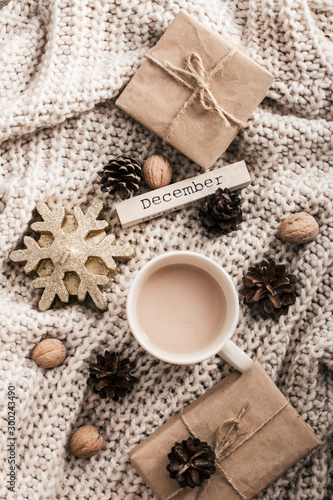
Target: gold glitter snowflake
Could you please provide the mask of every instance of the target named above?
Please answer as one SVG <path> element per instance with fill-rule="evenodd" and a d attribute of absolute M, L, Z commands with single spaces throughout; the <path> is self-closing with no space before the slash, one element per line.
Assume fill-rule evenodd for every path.
<path fill-rule="evenodd" d="M 55 297 L 59 297 L 61 301 L 67 303 L 70 295 L 76 295 L 79 301 L 83 301 L 88 293 L 98 308 L 103 310 L 107 309 L 107 303 L 98 286 L 105 285 L 109 282 L 108 273 L 116 274 L 117 270 L 115 260 L 121 261 L 131 259 L 134 255 L 134 249 L 130 247 L 123 247 L 117 244 L 113 234 L 106 234 L 105 229 L 108 225 L 106 220 L 96 220 L 103 208 L 103 201 L 95 200 L 85 213 L 78 207 L 73 208 L 74 215 L 67 215 L 64 208 L 51 210 L 46 203 L 38 202 L 36 207 L 43 220 L 32 224 L 31 228 L 40 234 L 38 241 L 27 235 L 24 239 L 25 249 L 13 251 L 10 255 L 11 260 L 15 262 L 26 262 L 25 273 L 37 272 L 38 276 L 32 283 L 35 288 L 45 288 L 39 303 L 39 309 L 44 311 L 50 308 Z"/>

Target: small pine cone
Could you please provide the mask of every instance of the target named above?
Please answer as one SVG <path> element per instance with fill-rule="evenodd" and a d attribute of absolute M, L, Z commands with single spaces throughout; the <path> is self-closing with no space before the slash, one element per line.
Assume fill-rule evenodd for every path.
<path fill-rule="evenodd" d="M 99 174 L 101 178 L 101 190 L 109 192 L 111 194 L 119 195 L 122 200 L 130 197 L 130 196 L 138 191 L 140 182 L 142 178 L 142 174 L 141 167 L 136 159 L 126 156 L 118 156 L 118 157 L 110 161 Z"/>
<path fill-rule="evenodd" d="M 133 385 L 137 380 L 136 378 L 130 375 L 130 373 L 134 368 L 127 357 L 120 361 L 118 354 L 105 351 L 105 356 L 97 355 L 97 363 L 90 366 L 90 377 L 87 381 L 89 385 L 93 387 L 94 392 L 100 395 L 102 399 L 109 397 L 116 401 L 127 393 L 133 389 Z"/>
<path fill-rule="evenodd" d="M 176 442 L 168 456 L 170 462 L 167 467 L 171 478 L 177 480 L 181 488 L 188 486 L 192 488 L 199 486 L 207 479 L 211 477 L 216 471 L 215 460 L 216 462 L 216 457 L 210 446 L 206 442 L 202 442 L 197 438 L 190 437 L 186 440 L 184 440 L 180 443 Z"/>
<path fill-rule="evenodd" d="M 269 262 L 263 261 L 254 267 L 250 267 L 243 279 L 244 286 L 240 292 L 245 298 L 245 303 L 251 305 L 254 312 L 260 314 L 265 317 L 272 316 L 279 316 L 286 313 L 290 305 L 294 303 L 296 298 L 295 287 L 296 280 L 294 276 L 287 273 L 287 269 L 285 265 L 278 265 L 272 260 Z"/>
<path fill-rule="evenodd" d="M 202 225 L 208 232 L 218 236 L 221 235 L 225 235 L 236 229 L 238 225 L 242 220 L 241 200 L 237 194 L 229 191 L 227 188 L 223 189 L 219 188 L 213 195 L 209 196 L 207 200 L 202 207 L 198 215 Z"/>

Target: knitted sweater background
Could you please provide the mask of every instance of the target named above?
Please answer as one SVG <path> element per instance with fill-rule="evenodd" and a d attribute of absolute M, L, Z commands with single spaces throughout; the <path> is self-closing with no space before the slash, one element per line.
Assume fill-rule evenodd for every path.
<path fill-rule="evenodd" d="M 35 500 L 57 499 L 150 500 L 156 498 L 131 466 L 128 451 L 231 371 L 231 367 L 217 356 L 194 366 L 176 366 L 160 362 L 141 350 L 128 328 L 125 309 L 128 290 L 139 269 L 154 256 L 170 250 L 192 250 L 211 257 L 230 273 L 238 291 L 247 268 L 269 257 L 285 264 L 298 279 L 296 304 L 279 321 L 255 319 L 241 300 L 240 321 L 232 339 L 252 357 L 256 357 L 324 444 L 256 497 L 265 500 L 332 499 L 332 490 L 329 483 L 333 396 L 332 385 L 332 245 L 333 221 L 332 130 L 333 6 L 331 0 L 13 0 L 0 11 L 0 146 L 1 150 L 0 211 L 0 337 L 1 439 L 0 497 Z M 114 155 L 129 154 L 141 161 L 152 153 L 163 153 L 175 167 L 174 182 L 200 173 L 201 169 L 114 106 L 115 99 L 181 8 L 238 46 L 275 75 L 275 82 L 268 95 L 216 165 L 220 166 L 244 159 L 254 182 L 242 191 L 244 220 L 237 231 L 219 238 L 209 238 L 200 230 L 196 205 L 123 231 L 114 212 L 113 199 L 101 193 L 98 172 Z M 69 211 L 79 203 L 85 208 L 96 196 L 104 199 L 107 208 L 105 216 L 121 244 L 131 243 L 136 249 L 135 259 L 119 265 L 120 272 L 103 292 L 108 300 L 108 312 L 99 312 L 89 304 L 57 305 L 45 312 L 38 311 L 39 291 L 34 289 L 22 265 L 9 262 L 9 255 L 27 232 L 37 200 L 47 201 L 52 209 L 62 205 Z M 119 402 L 102 400 L 87 387 L 88 367 L 105 348 L 130 356 L 139 380 L 134 391 Z M 276 235 L 280 220 L 299 210 L 314 214 L 321 228 L 315 241 L 298 247 L 280 241 Z M 99 427 L 107 442 L 100 454 L 88 460 L 74 458 L 67 450 L 68 439 L 75 428 L 86 423 Z M 7 492 L 7 393 L 9 384 L 16 385 L 17 463 L 16 493 Z M 46 336 L 63 340 L 68 354 L 62 366 L 48 370 L 40 369 L 31 358 L 32 349 Z"/>

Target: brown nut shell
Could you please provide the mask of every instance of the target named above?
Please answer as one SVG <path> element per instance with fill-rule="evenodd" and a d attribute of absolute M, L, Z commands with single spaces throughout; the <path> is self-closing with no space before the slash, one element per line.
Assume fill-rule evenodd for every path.
<path fill-rule="evenodd" d="M 143 173 L 145 180 L 149 187 L 153 189 L 157 189 L 167 185 L 171 182 L 173 171 L 171 163 L 164 157 L 160 155 L 152 155 L 144 161 L 143 169 Z"/>
<path fill-rule="evenodd" d="M 66 351 L 65 347 L 61 341 L 57 339 L 45 339 L 38 344 L 35 348 L 32 356 L 37 365 L 43 368 L 52 368 L 60 365 L 64 360 L 66 356 Z"/>
<path fill-rule="evenodd" d="M 91 425 L 85 425 L 78 428 L 72 435 L 70 439 L 69 446 L 70 453 L 75 456 L 79 458 L 89 458 L 97 454 L 103 447 L 105 442 L 103 437 L 99 430 L 95 427 Z"/>
<path fill-rule="evenodd" d="M 280 225 L 278 231 L 278 237 L 284 241 L 296 244 L 301 244 L 309 242 L 313 240 L 317 235 L 319 231 L 319 226 L 317 222 L 312 215 L 305 212 L 301 212 L 299 213 L 293 214 L 286 218 Z"/>

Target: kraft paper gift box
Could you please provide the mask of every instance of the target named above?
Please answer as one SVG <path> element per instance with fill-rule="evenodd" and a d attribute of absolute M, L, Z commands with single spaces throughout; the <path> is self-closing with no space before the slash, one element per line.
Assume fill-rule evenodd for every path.
<path fill-rule="evenodd" d="M 279 390 L 259 362 L 255 361 L 253 367 L 245 373 L 234 372 L 216 385 L 193 403 L 182 410 L 182 418 L 179 413 L 132 450 L 131 459 L 133 466 L 151 488 L 160 500 L 166 500 L 173 496 L 177 500 L 219 500 L 224 499 L 229 500 L 250 499 L 321 443 L 320 441 Z M 193 431 L 197 437 L 211 445 L 213 450 L 218 428 L 221 440 L 229 430 L 231 425 L 235 427 L 231 435 L 235 438 L 223 452 L 216 473 L 204 482 L 200 487 L 180 489 L 177 481 L 170 478 L 166 468 L 169 461 L 167 456 L 174 444 L 188 438 L 191 434 L 189 428 Z M 238 426 L 234 423 L 238 416 Z"/>
<path fill-rule="evenodd" d="M 222 37 L 181 11 L 152 50 L 116 102 L 116 105 L 185 155 L 205 169 L 212 167 L 242 127 L 265 96 L 273 81 L 273 77 L 269 72 L 236 48 L 231 45 Z"/>

